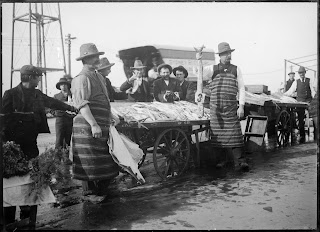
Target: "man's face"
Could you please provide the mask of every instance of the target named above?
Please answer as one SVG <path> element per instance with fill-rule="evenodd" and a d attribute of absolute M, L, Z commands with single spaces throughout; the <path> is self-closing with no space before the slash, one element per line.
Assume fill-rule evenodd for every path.
<path fill-rule="evenodd" d="M 61 84 L 60 86 L 60 90 L 64 92 L 68 91 L 68 85 L 66 84 Z"/>
<path fill-rule="evenodd" d="M 133 72 L 134 75 L 140 78 L 142 77 L 143 73 L 143 69 L 134 69 Z"/>
<path fill-rule="evenodd" d="M 289 74 L 290 79 L 293 80 L 294 80 L 295 74 Z"/>
<path fill-rule="evenodd" d="M 183 82 L 185 80 L 185 76 L 184 72 L 177 70 L 176 73 L 176 78 L 181 82 Z"/>
<path fill-rule="evenodd" d="M 30 81 L 29 79 L 30 87 L 31 88 L 36 88 L 37 87 L 40 80 L 41 76 L 32 76 L 34 75 L 30 76 Z"/>
<path fill-rule="evenodd" d="M 160 72 L 160 76 L 163 77 L 165 78 L 163 79 L 169 79 L 170 75 L 170 72 L 168 68 L 161 68 Z"/>
<path fill-rule="evenodd" d="M 305 72 L 299 72 L 299 76 L 302 78 L 305 78 Z"/>
<path fill-rule="evenodd" d="M 220 56 L 221 63 L 228 64 L 230 63 L 231 59 L 231 52 L 229 51 L 230 52 L 225 52 L 220 54 L 219 56 Z"/>
<path fill-rule="evenodd" d="M 107 67 L 109 68 L 105 68 L 101 70 L 98 71 L 102 74 L 100 75 L 103 75 L 105 77 L 107 77 L 111 72 L 111 67 Z"/>
<path fill-rule="evenodd" d="M 91 56 L 84 58 L 87 64 L 94 66 L 96 69 L 99 64 L 100 64 L 99 55 L 93 55 L 95 56 Z"/>

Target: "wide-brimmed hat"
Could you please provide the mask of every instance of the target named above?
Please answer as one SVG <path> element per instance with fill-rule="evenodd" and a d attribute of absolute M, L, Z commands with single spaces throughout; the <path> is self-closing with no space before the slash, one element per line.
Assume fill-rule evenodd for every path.
<path fill-rule="evenodd" d="M 236 49 L 231 49 L 229 44 L 225 42 L 221 42 L 218 46 L 218 50 L 217 54 L 219 54 L 227 52 L 232 52 Z"/>
<path fill-rule="evenodd" d="M 87 43 L 82 45 L 81 44 L 80 51 L 80 57 L 76 58 L 77 61 L 82 60 L 82 59 L 90 56 L 98 55 L 102 55 L 105 53 L 103 52 L 99 52 L 95 45 L 96 44 L 91 43 Z"/>
<path fill-rule="evenodd" d="M 100 59 L 100 63 L 97 69 L 97 70 L 101 70 L 112 66 L 116 63 L 110 63 L 108 59 L 105 57 Z"/>
<path fill-rule="evenodd" d="M 300 66 L 298 72 L 299 73 L 303 73 L 304 72 L 305 74 L 306 70 L 304 67 Z"/>
<path fill-rule="evenodd" d="M 160 73 L 160 70 L 163 68 L 168 68 L 170 72 L 171 75 L 172 71 L 172 67 L 168 64 L 167 64 L 163 63 L 165 64 L 160 64 L 157 68 L 158 73 Z"/>
<path fill-rule="evenodd" d="M 62 77 L 64 78 L 60 78 L 59 82 L 56 84 L 56 88 L 59 90 L 60 90 L 60 86 L 61 84 L 65 84 L 69 86 L 69 89 L 71 87 L 71 83 L 66 79 L 68 78 Z"/>
<path fill-rule="evenodd" d="M 23 75 L 29 75 L 38 76 L 42 76 L 42 72 L 41 69 L 36 67 L 32 65 L 24 65 L 20 70 L 20 74 Z"/>
<path fill-rule="evenodd" d="M 141 69 L 147 67 L 145 66 L 144 66 L 141 60 L 135 60 L 134 65 L 133 67 L 130 67 L 130 69 Z"/>
<path fill-rule="evenodd" d="M 184 73 L 185 75 L 184 79 L 185 77 L 186 79 L 188 75 L 188 71 L 182 66 L 179 66 L 173 69 L 173 73 L 176 77 L 176 71 L 180 71 Z"/>
<path fill-rule="evenodd" d="M 288 75 L 293 74 L 295 74 L 295 72 L 292 72 L 292 71 L 288 73 Z"/>
<path fill-rule="evenodd" d="M 66 74 L 62 77 L 65 78 L 66 78 L 69 83 L 71 83 L 73 78 L 70 76 L 72 75 Z"/>

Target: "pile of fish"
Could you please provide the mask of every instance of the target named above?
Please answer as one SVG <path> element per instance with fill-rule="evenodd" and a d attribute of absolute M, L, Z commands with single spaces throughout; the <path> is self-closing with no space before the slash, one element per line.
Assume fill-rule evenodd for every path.
<path fill-rule="evenodd" d="M 198 105 L 185 101 L 176 101 L 173 103 L 149 102 L 138 102 L 128 106 L 124 105 L 123 106 L 111 107 L 112 113 L 127 122 L 137 121 L 140 122 L 170 121 L 185 121 L 202 120 L 206 120 L 210 119 L 210 110 L 204 107 L 204 116 L 200 118 L 199 112 Z"/>
<path fill-rule="evenodd" d="M 266 101 L 272 101 L 275 103 L 290 103 L 305 104 L 307 103 L 297 101 L 297 100 L 291 97 L 287 96 L 286 96 L 282 93 L 277 92 L 270 95 L 264 94 L 265 93 L 260 94 L 256 94 L 246 91 L 245 94 L 245 102 L 251 104 L 259 105 L 263 106 Z"/>

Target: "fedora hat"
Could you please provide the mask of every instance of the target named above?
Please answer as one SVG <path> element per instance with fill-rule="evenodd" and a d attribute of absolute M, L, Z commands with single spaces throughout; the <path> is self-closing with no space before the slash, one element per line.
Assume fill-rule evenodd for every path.
<path fill-rule="evenodd" d="M 70 76 L 72 75 L 66 74 L 62 77 L 65 78 L 66 78 L 69 83 L 71 83 L 73 78 Z"/>
<path fill-rule="evenodd" d="M 165 64 L 160 64 L 157 68 L 158 73 L 160 73 L 160 70 L 163 68 L 168 68 L 170 72 L 171 75 L 172 71 L 172 67 L 168 64 L 167 64 L 163 63 Z"/>
<path fill-rule="evenodd" d="M 298 72 L 299 73 L 303 73 L 304 72 L 305 74 L 306 70 L 304 67 L 300 66 Z"/>
<path fill-rule="evenodd" d="M 137 59 L 136 61 L 135 59 L 134 66 L 132 67 L 129 68 L 131 69 L 141 69 L 147 67 L 143 65 L 142 61 Z"/>
<path fill-rule="evenodd" d="M 173 69 L 173 73 L 176 77 L 176 71 L 180 71 L 184 73 L 185 75 L 184 79 L 185 77 L 186 79 L 188 75 L 188 71 L 182 66 L 179 66 Z"/>
<path fill-rule="evenodd" d="M 217 54 L 219 54 L 227 52 L 232 52 L 236 49 L 231 49 L 229 44 L 225 42 L 221 42 L 218 46 L 218 50 Z"/>
<path fill-rule="evenodd" d="M 99 52 L 95 45 L 96 44 L 91 43 L 88 43 L 81 45 L 80 50 L 80 57 L 76 58 L 77 61 L 82 60 L 84 58 L 96 55 L 102 55 L 105 53 L 103 52 Z"/>
<path fill-rule="evenodd" d="M 295 72 L 292 72 L 292 71 L 288 73 L 288 75 L 293 74 L 295 74 Z"/>
<path fill-rule="evenodd" d="M 97 70 L 101 70 L 112 66 L 116 63 L 110 63 L 108 59 L 105 57 L 100 59 L 100 63 L 97 69 Z"/>
<path fill-rule="evenodd" d="M 59 81 L 56 85 L 56 87 L 59 91 L 60 90 L 60 86 L 61 84 L 65 84 L 68 85 L 69 89 L 71 87 L 71 83 L 66 79 L 68 78 L 63 77 L 62 78 L 61 77 Z"/>

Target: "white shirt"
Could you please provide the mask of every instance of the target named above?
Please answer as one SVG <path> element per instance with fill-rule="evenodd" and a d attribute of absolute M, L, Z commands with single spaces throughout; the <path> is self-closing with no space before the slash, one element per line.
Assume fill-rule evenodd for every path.
<path fill-rule="evenodd" d="M 285 96 L 292 96 L 294 92 L 295 93 L 297 90 L 297 80 L 295 80 L 292 84 L 289 90 L 284 93 Z M 314 86 L 313 80 L 312 78 L 308 78 L 310 79 L 310 84 L 311 94 L 313 98 L 315 95 L 316 90 L 314 88 L 315 84 Z M 302 80 L 300 81 L 303 82 L 301 77 L 298 79 Z M 305 76 L 304 80 L 306 78 Z"/>
<path fill-rule="evenodd" d="M 239 104 L 244 105 L 245 103 L 245 89 L 242 74 L 242 73 L 238 66 L 237 68 L 237 72 L 238 90 L 238 96 Z M 203 81 L 207 81 L 212 79 L 211 78 L 213 74 L 213 65 L 211 65 L 203 67 Z"/>

